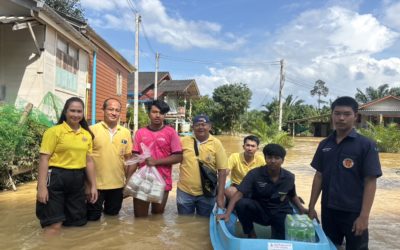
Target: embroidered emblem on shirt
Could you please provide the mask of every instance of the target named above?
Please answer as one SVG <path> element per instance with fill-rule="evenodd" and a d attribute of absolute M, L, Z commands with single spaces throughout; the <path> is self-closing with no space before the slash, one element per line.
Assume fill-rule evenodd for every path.
<path fill-rule="evenodd" d="M 258 186 L 262 188 L 263 188 L 269 183 L 265 182 L 257 182 Z"/>
<path fill-rule="evenodd" d="M 280 196 L 280 201 L 283 202 L 285 200 L 287 193 L 283 192 L 278 192 Z"/>
<path fill-rule="evenodd" d="M 332 149 L 330 148 L 323 148 L 322 151 L 324 152 L 328 152 Z"/>
<path fill-rule="evenodd" d="M 350 169 L 348 168 L 352 168 L 354 164 L 354 161 L 350 158 L 345 158 L 342 163 L 344 167 Z"/>
<path fill-rule="evenodd" d="M 85 143 L 88 139 L 84 136 L 82 138 L 83 143 L 84 141 Z"/>
<path fill-rule="evenodd" d="M 127 140 L 123 139 L 121 141 L 122 144 L 127 144 Z"/>

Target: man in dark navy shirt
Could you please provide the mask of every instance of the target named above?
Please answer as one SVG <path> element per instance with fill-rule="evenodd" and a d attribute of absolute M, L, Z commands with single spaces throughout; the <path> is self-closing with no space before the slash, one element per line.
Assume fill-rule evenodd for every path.
<path fill-rule="evenodd" d="M 217 219 L 224 219 L 228 221 L 232 211 L 236 209 L 237 216 L 242 225 L 243 231 L 249 238 L 257 238 L 256 234 L 254 230 L 254 222 L 264 225 L 271 225 L 272 229 L 272 238 L 281 239 L 285 238 L 284 222 L 287 214 L 292 214 L 293 210 L 289 204 L 289 200 L 293 202 L 299 208 L 301 213 L 308 212 L 302 205 L 296 193 L 295 186 L 295 175 L 281 167 L 286 153 L 284 148 L 277 144 L 269 144 L 264 147 L 263 152 L 267 165 L 250 170 L 243 180 L 237 188 L 238 191 L 234 194 L 230 201 L 225 214 L 218 215 Z"/>
<path fill-rule="evenodd" d="M 322 190 L 321 211 L 322 226 L 325 232 L 332 242 L 339 246 L 343 243 L 343 239 L 346 238 L 346 250 L 364 249 L 368 249 L 368 221 L 376 190 L 376 179 L 382 175 L 378 152 L 375 143 L 356 132 L 353 126 L 357 119 L 358 105 L 356 101 L 350 97 L 340 97 L 333 102 L 331 106 L 332 114 L 332 119 L 335 129 L 334 133 L 320 143 L 312 161 L 311 165 L 316 171 L 313 182 L 309 206 L 309 214 L 310 218 L 316 218 L 317 214 L 315 210 L 315 205 Z"/>

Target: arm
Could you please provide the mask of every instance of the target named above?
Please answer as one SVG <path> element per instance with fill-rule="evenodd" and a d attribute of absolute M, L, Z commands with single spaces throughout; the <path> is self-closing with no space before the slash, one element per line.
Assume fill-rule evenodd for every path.
<path fill-rule="evenodd" d="M 299 214 L 307 214 L 308 212 L 309 211 L 305 208 L 297 195 L 294 195 L 296 196 L 291 197 L 291 201 L 296 207 L 299 211 Z"/>
<path fill-rule="evenodd" d="M 354 234 L 357 236 L 363 235 L 361 234 L 368 228 L 368 224 L 369 216 L 371 210 L 375 195 L 376 189 L 376 177 L 374 176 L 369 176 L 365 177 L 365 185 L 363 195 L 363 199 L 361 211 L 359 217 L 354 221 L 352 231 L 356 233 Z"/>
<path fill-rule="evenodd" d="M 136 171 L 138 166 L 137 164 L 135 164 L 127 166 L 126 175 L 126 179 L 128 182 L 131 177 Z"/>
<path fill-rule="evenodd" d="M 237 191 L 233 196 L 229 202 L 229 204 L 227 209 L 225 213 L 217 215 L 217 219 L 223 219 L 227 222 L 228 222 L 231 214 L 234 209 L 237 202 L 243 197 L 243 193 L 239 191 Z"/>
<path fill-rule="evenodd" d="M 217 206 L 221 208 L 224 208 L 225 206 L 225 202 L 224 197 L 226 178 L 227 174 L 227 170 L 225 169 L 218 169 L 218 181 L 217 200 Z"/>
<path fill-rule="evenodd" d="M 315 210 L 315 205 L 321 192 L 322 188 L 322 173 L 318 171 L 316 171 L 313 181 L 312 186 L 311 194 L 309 204 L 308 214 L 311 219 L 317 218 L 317 214 Z"/>
<path fill-rule="evenodd" d="M 146 161 L 146 165 L 149 166 L 168 165 L 172 165 L 178 163 L 180 163 L 182 160 L 183 159 L 182 154 L 172 154 L 168 156 L 168 157 L 160 159 L 154 159 L 151 157 L 147 158 Z"/>
<path fill-rule="evenodd" d="M 88 200 L 90 203 L 94 203 L 97 201 L 98 195 L 98 194 L 96 186 L 96 181 L 95 166 L 91 156 L 87 155 L 86 158 L 86 173 L 89 184 L 89 190 L 87 190 Z"/>
<path fill-rule="evenodd" d="M 51 155 L 45 154 L 40 154 L 39 162 L 38 179 L 37 199 L 40 202 L 46 204 L 48 200 L 47 178 L 48 172 L 48 166 L 49 160 Z"/>

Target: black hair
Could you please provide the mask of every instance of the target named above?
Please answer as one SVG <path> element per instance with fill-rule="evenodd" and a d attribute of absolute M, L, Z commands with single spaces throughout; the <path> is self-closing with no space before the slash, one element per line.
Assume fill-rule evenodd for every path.
<path fill-rule="evenodd" d="M 57 123 L 58 124 L 62 124 L 65 120 L 66 122 L 66 113 L 70 105 L 74 102 L 79 102 L 82 106 L 84 110 L 84 103 L 80 98 L 76 97 L 70 97 L 66 102 L 64 106 L 60 117 Z M 81 121 L 79 123 L 81 127 L 88 131 L 91 135 L 92 139 L 95 137 L 91 130 L 90 131 L 89 126 L 83 114 L 83 117 Z"/>
<path fill-rule="evenodd" d="M 107 107 L 108 103 L 108 101 L 113 100 L 117 101 L 122 109 L 122 104 L 121 103 L 118 99 L 114 98 L 107 98 L 103 103 L 103 109 L 104 111 Z"/>
<path fill-rule="evenodd" d="M 169 112 L 170 110 L 170 109 L 169 105 L 165 102 L 161 100 L 154 100 L 148 104 L 147 107 L 148 112 L 150 112 L 152 106 L 156 106 L 160 111 L 161 114 L 165 114 Z"/>
<path fill-rule="evenodd" d="M 342 106 L 351 107 L 355 114 L 356 113 L 358 112 L 358 105 L 357 101 L 353 98 L 348 96 L 344 96 L 336 99 L 331 105 L 331 110 L 333 111 L 336 106 Z"/>
<path fill-rule="evenodd" d="M 247 140 L 248 140 L 256 142 L 257 146 L 260 144 L 260 141 L 258 137 L 253 135 L 248 135 L 250 136 L 246 136 L 243 141 L 243 144 L 245 144 Z"/>
<path fill-rule="evenodd" d="M 267 144 L 263 149 L 263 151 L 264 157 L 269 156 L 278 156 L 284 159 L 286 154 L 286 151 L 281 145 L 277 144 Z"/>

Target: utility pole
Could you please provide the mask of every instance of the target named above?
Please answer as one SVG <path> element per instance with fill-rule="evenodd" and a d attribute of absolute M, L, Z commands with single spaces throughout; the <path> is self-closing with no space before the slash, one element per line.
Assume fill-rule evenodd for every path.
<path fill-rule="evenodd" d="M 279 125 L 278 130 L 281 131 L 282 129 L 282 111 L 283 105 L 282 98 L 282 94 L 285 78 L 284 59 L 281 59 L 280 62 L 280 82 L 279 95 L 278 100 L 279 98 Z"/>
<path fill-rule="evenodd" d="M 138 105 L 139 77 L 139 29 L 141 18 L 140 14 L 136 14 L 135 23 L 136 23 L 135 36 L 135 69 L 136 67 L 134 82 L 134 132 L 135 134 L 138 129 Z"/>
<path fill-rule="evenodd" d="M 159 54 L 160 53 L 156 52 L 156 67 L 155 74 L 154 91 L 154 98 L 152 99 L 157 100 L 158 96 L 157 85 L 158 85 L 158 77 L 159 61 Z"/>

